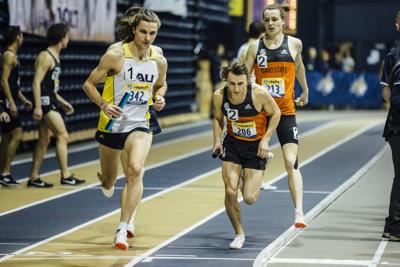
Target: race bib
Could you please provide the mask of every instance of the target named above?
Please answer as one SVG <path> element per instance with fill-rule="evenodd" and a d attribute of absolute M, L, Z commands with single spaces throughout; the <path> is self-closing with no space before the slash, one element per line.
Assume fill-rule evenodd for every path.
<path fill-rule="evenodd" d="M 262 80 L 262 85 L 267 89 L 271 96 L 276 97 L 284 97 L 285 95 L 285 86 L 284 79 L 282 78 L 266 78 Z"/>
<path fill-rule="evenodd" d="M 261 68 L 267 68 L 268 64 L 267 63 L 267 59 L 268 59 L 267 55 L 257 55 L 257 65 Z"/>
<path fill-rule="evenodd" d="M 236 109 L 227 109 L 227 116 L 230 121 L 237 121 L 239 119 L 238 110 Z"/>
<path fill-rule="evenodd" d="M 134 105 L 143 105 L 147 104 L 150 98 L 151 94 L 151 88 L 150 84 L 145 83 L 141 83 L 131 82 L 127 81 L 124 86 L 124 90 L 131 91 L 131 93 L 130 97 L 127 102 L 127 104 Z"/>
<path fill-rule="evenodd" d="M 240 137 L 249 138 L 254 138 L 257 136 L 256 125 L 254 121 L 250 122 L 232 122 L 232 130 L 235 135 Z"/>
<path fill-rule="evenodd" d="M 59 83 L 60 85 L 59 78 L 61 70 L 59 67 L 55 67 L 52 73 L 52 77 L 51 78 L 54 82 L 54 93 L 57 93 L 59 90 Z"/>
<path fill-rule="evenodd" d="M 50 105 L 50 97 L 48 96 L 42 96 L 40 97 L 41 103 L 42 106 L 46 106 Z"/>

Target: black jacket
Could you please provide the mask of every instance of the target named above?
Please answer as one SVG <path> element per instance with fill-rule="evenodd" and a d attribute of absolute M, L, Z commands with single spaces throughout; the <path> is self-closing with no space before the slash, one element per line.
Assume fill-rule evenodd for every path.
<path fill-rule="evenodd" d="M 400 135 L 400 58 L 397 58 L 397 60 L 393 61 L 391 71 L 388 77 L 388 83 L 391 95 L 390 98 L 390 107 L 386 121 L 383 135 L 386 139 L 394 135 Z M 385 64 L 386 66 L 386 61 Z M 400 52 L 400 48 L 399 49 Z"/>

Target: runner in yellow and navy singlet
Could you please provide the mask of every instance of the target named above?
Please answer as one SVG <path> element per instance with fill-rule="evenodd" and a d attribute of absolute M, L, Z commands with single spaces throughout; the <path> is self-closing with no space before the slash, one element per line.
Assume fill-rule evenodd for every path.
<path fill-rule="evenodd" d="M 262 85 L 271 95 L 279 106 L 282 115 L 277 130 L 278 138 L 282 148 L 286 171 L 288 172 L 289 186 L 295 208 L 295 216 L 294 225 L 298 228 L 302 228 L 306 226 L 303 216 L 302 204 L 303 194 L 303 183 L 297 160 L 299 132 L 297 126 L 295 104 L 302 106 L 308 104 L 308 88 L 305 75 L 305 69 L 301 58 L 302 44 L 301 40 L 293 37 L 289 36 L 283 34 L 283 29 L 285 14 L 284 8 L 278 4 L 272 4 L 266 6 L 263 11 L 263 18 L 266 30 L 266 35 L 257 42 L 250 45 L 246 57 L 246 64 L 250 71 L 254 71 L 256 79 L 256 83 Z M 297 100 L 295 94 L 294 87 L 296 77 L 303 91 Z"/>
<path fill-rule="evenodd" d="M 141 8 L 134 17 L 127 16 L 120 18 L 117 22 L 118 29 L 123 30 L 125 38 L 121 45 L 112 45 L 102 57 L 98 66 L 93 70 L 83 86 L 85 92 L 93 102 L 97 104 L 101 110 L 96 139 L 99 143 L 99 151 L 101 171 L 98 175 L 104 194 L 108 197 L 112 196 L 118 172 L 120 156 L 125 155 L 121 158 L 127 181 L 126 188 L 121 195 L 121 215 L 114 242 L 115 247 L 122 250 L 127 250 L 129 246 L 127 241 L 129 221 L 142 197 L 143 187 L 142 179 L 144 162 L 147 155 L 146 149 L 148 140 L 149 122 L 149 106 L 153 100 L 155 106 L 161 109 L 165 106 L 165 99 L 160 95 L 156 93 L 165 86 L 167 66 L 166 58 L 152 51 L 151 46 L 155 39 L 161 23 L 157 15 L 149 9 Z M 107 75 L 102 97 L 97 90 L 96 86 Z"/>
<path fill-rule="evenodd" d="M 280 119 L 280 111 L 272 97 L 259 85 L 250 83 L 250 76 L 245 63 L 232 62 L 230 66 L 221 67 L 221 78 L 226 82 L 226 86 L 215 91 L 213 96 L 214 112 L 213 130 L 214 136 L 213 153 L 221 152 L 222 168 L 222 174 L 225 186 L 225 208 L 235 231 L 235 237 L 229 245 L 230 249 L 239 249 L 243 246 L 245 239 L 244 231 L 241 221 L 240 207 L 238 201 L 238 191 L 240 175 L 243 170 L 243 188 L 241 189 L 245 203 L 254 204 L 259 196 L 260 188 L 269 152 L 269 140 Z M 224 118 L 226 119 L 227 133 L 223 141 L 221 140 L 224 124 Z M 267 128 L 267 116 L 270 117 Z"/>

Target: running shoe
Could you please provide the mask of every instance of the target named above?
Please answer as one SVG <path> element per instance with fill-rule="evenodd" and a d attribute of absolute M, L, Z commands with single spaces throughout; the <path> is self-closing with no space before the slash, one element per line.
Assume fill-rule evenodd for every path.
<path fill-rule="evenodd" d="M 392 241 L 396 242 L 400 242 L 400 236 L 395 235 L 391 234 L 390 235 L 389 240 Z"/>
<path fill-rule="evenodd" d="M 86 182 L 85 181 L 84 179 L 79 179 L 75 177 L 74 177 L 73 173 L 72 175 L 66 178 L 61 178 L 60 182 L 62 186 L 63 185 L 68 185 L 75 186 Z"/>
<path fill-rule="evenodd" d="M 15 180 L 10 173 L 6 175 L 0 175 L 0 184 L 5 186 L 8 187 L 19 187 L 20 185 L 20 183 Z"/>
<path fill-rule="evenodd" d="M 244 244 L 245 240 L 245 235 L 243 234 L 239 235 L 236 235 L 232 242 L 229 245 L 230 248 L 233 249 L 241 249 Z"/>
<path fill-rule="evenodd" d="M 39 176 L 38 178 L 37 178 L 33 180 L 30 179 L 27 184 L 28 187 L 45 188 L 49 188 L 53 187 L 53 184 L 47 183 L 41 180 Z"/>
<path fill-rule="evenodd" d="M 127 231 L 124 229 L 118 229 L 116 233 L 115 239 L 114 246 L 115 247 L 121 250 L 127 251 L 129 247 L 127 240 Z"/>
<path fill-rule="evenodd" d="M 295 220 L 294 224 L 295 228 L 305 228 L 306 226 L 306 222 L 305 224 L 303 213 L 301 212 L 295 211 Z"/>
<path fill-rule="evenodd" d="M 127 237 L 128 239 L 136 237 L 135 236 L 135 225 L 133 223 L 129 223 L 127 227 Z"/>
<path fill-rule="evenodd" d="M 97 175 L 98 179 L 101 183 L 101 188 L 103 195 L 107 197 L 108 198 L 112 197 L 114 193 L 114 189 L 115 189 L 113 185 L 110 189 L 109 187 L 109 189 L 105 188 L 102 180 L 102 176 L 98 171 Z"/>

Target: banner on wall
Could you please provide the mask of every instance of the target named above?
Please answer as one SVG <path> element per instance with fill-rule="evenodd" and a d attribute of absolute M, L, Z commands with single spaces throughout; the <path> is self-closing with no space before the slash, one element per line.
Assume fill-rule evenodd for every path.
<path fill-rule="evenodd" d="M 19 25 L 23 32 L 45 36 L 48 28 L 51 24 L 61 22 L 67 24 L 70 28 L 70 39 L 75 40 L 100 41 L 106 41 L 110 42 L 114 41 L 114 24 L 116 17 L 116 0 L 25 0 L 8 0 L 10 19 L 10 25 Z"/>
<path fill-rule="evenodd" d="M 178 16 L 187 17 L 187 9 L 186 0 L 145 0 L 143 6 L 156 12 L 168 12 Z"/>

